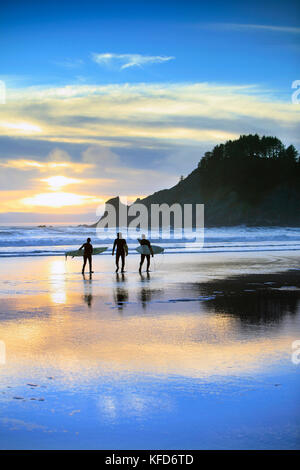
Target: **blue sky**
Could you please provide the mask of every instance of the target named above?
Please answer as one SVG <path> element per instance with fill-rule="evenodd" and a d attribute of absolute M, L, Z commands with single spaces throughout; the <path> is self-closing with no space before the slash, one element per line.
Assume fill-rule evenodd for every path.
<path fill-rule="evenodd" d="M 13 1 L 0 7 L 1 78 L 6 84 L 6 104 L 0 106 L 0 180 L 2 197 L 11 201 L 3 210 L 1 221 L 9 212 L 28 211 L 53 210 L 38 205 L 41 198 L 32 199 L 42 189 L 38 172 L 49 170 L 49 159 L 59 159 L 81 164 L 82 180 L 89 183 L 89 190 L 80 204 L 69 207 L 72 212 L 94 211 L 97 195 L 106 198 L 119 192 L 133 198 L 175 184 L 179 176 L 192 170 L 206 150 L 218 143 L 245 133 L 275 134 L 287 144 L 294 143 L 299 150 L 299 106 L 291 103 L 292 82 L 300 78 L 300 3 L 295 1 L 239 2 L 166 1 L 110 2 L 88 0 L 84 2 L 25 2 Z M 22 191 L 34 201 L 35 206 L 24 208 Z M 79 194 L 81 185 L 70 182 L 70 188 Z M 44 169 L 32 162 L 45 162 Z M 16 160 L 25 161 L 23 168 Z M 94 167 L 92 172 L 88 170 L 87 164 Z"/>
<path fill-rule="evenodd" d="M 1 7 L 1 50 L 2 74 L 15 76 L 18 83 L 35 84 L 62 84 L 71 81 L 83 80 L 94 83 L 104 83 L 168 81 L 207 81 L 220 83 L 258 83 L 270 86 L 287 98 L 291 82 L 298 74 L 300 58 L 300 35 L 299 28 L 300 6 L 298 1 L 247 2 L 155 1 L 123 2 L 90 1 L 82 2 L 13 2 Z M 91 59 L 91 52 L 99 53 L 108 52 L 118 54 L 132 53 L 153 56 L 172 56 L 176 58 L 163 66 L 147 67 L 123 70 L 121 76 L 113 69 L 100 69 Z M 266 28 L 255 28 L 256 24 Z M 299 29 L 292 33 L 292 28 Z"/>

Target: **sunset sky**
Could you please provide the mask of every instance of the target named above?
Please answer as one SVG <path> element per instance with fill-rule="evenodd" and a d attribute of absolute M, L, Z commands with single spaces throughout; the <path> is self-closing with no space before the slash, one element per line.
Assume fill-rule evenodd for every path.
<path fill-rule="evenodd" d="M 130 200 L 176 184 L 181 174 L 187 175 L 197 164 L 203 153 L 218 143 L 250 133 L 276 135 L 286 144 L 294 144 L 300 152 L 300 135 L 299 128 L 300 104 L 291 103 L 292 82 L 300 79 L 300 5 L 298 1 L 235 2 L 167 1 L 131 1 L 39 2 L 13 0 L 0 5 L 0 38 L 1 60 L 0 78 L 6 87 L 6 101 L 0 105 L 0 223 L 68 221 L 93 222 L 97 219 L 96 208 L 111 196 L 122 195 Z"/>

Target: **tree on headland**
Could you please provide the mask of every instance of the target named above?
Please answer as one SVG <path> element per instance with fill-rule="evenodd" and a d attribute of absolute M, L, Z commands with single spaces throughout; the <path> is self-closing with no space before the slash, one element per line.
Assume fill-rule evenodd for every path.
<path fill-rule="evenodd" d="M 265 226 L 273 225 L 292 226 L 300 226 L 300 161 L 298 153 L 294 146 L 290 145 L 286 148 L 278 138 L 271 136 L 250 135 L 241 135 L 238 140 L 230 140 L 223 144 L 216 145 L 211 151 L 207 151 L 199 162 L 197 168 L 185 177 L 181 176 L 179 182 L 171 188 L 158 191 L 149 196 L 137 201 L 148 207 L 151 215 L 151 204 L 165 204 L 171 205 L 175 203 L 183 204 L 204 204 L 205 226 L 237 225 L 241 224 Z M 119 199 L 115 198 L 107 202 L 114 203 L 119 203 Z"/>
<path fill-rule="evenodd" d="M 198 166 L 199 178 L 199 184 L 205 196 L 209 197 L 221 189 L 225 193 L 229 191 L 235 192 L 242 201 L 254 204 L 259 202 L 273 188 L 284 185 L 295 186 L 299 178 L 300 165 L 298 154 L 293 144 L 286 148 L 277 137 L 260 137 L 256 135 L 242 135 L 239 139 L 215 146 L 211 152 L 206 152 L 204 156 L 200 161 Z"/>
<path fill-rule="evenodd" d="M 276 136 L 241 135 L 238 140 L 231 140 L 215 146 L 211 151 L 207 151 L 199 162 L 197 168 L 171 188 L 159 191 L 141 200 L 146 205 L 167 203 L 171 205 L 175 203 L 205 203 L 205 225 L 234 225 L 239 224 L 262 225 L 300 225 L 300 164 L 298 152 L 292 144 L 286 148 Z"/>

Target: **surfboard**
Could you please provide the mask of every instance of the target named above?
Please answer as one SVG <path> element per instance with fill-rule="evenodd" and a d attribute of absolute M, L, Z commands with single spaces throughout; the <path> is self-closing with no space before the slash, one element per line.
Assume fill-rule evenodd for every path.
<path fill-rule="evenodd" d="M 148 246 L 146 245 L 140 245 L 139 247 L 135 248 L 136 251 L 141 254 L 150 255 L 151 253 Z M 160 254 L 164 252 L 164 248 L 161 247 L 156 245 L 151 245 L 154 254 Z"/>
<path fill-rule="evenodd" d="M 84 253 L 84 252 L 83 248 L 82 250 L 77 250 L 65 252 L 65 257 L 71 256 L 72 258 L 81 256 L 82 257 Z M 94 248 L 93 249 L 93 255 L 97 255 L 102 253 L 107 250 L 108 247 L 96 247 Z"/>

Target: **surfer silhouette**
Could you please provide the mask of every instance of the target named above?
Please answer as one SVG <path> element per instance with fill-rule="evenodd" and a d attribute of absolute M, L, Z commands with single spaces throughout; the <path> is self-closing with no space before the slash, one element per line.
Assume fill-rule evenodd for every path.
<path fill-rule="evenodd" d="M 82 273 L 84 276 L 85 265 L 86 267 L 87 259 L 89 262 L 90 274 L 92 274 L 93 273 L 92 268 L 92 261 L 93 247 L 91 243 L 91 239 L 89 238 L 87 238 L 87 242 L 82 245 L 79 249 L 80 250 L 84 249 L 83 254 L 83 262 Z"/>
<path fill-rule="evenodd" d="M 115 239 L 112 252 L 112 256 L 114 256 L 114 252 L 116 251 L 116 273 L 118 273 L 119 269 L 119 261 L 121 257 L 122 263 L 121 272 L 123 273 L 124 272 L 125 264 L 125 258 L 128 254 L 128 247 L 125 239 L 122 238 L 122 234 L 123 233 L 119 232 L 117 234 L 117 238 Z"/>
<path fill-rule="evenodd" d="M 148 274 L 150 266 L 150 254 L 141 254 L 141 256 L 139 268 L 139 273 L 141 273 L 143 262 L 144 264 L 145 257 L 147 260 L 147 266 L 146 270 Z M 149 248 L 152 258 L 154 255 L 150 241 L 147 239 L 146 238 L 145 234 L 142 234 L 142 239 L 138 239 L 139 242 L 141 246 L 146 246 Z"/>

